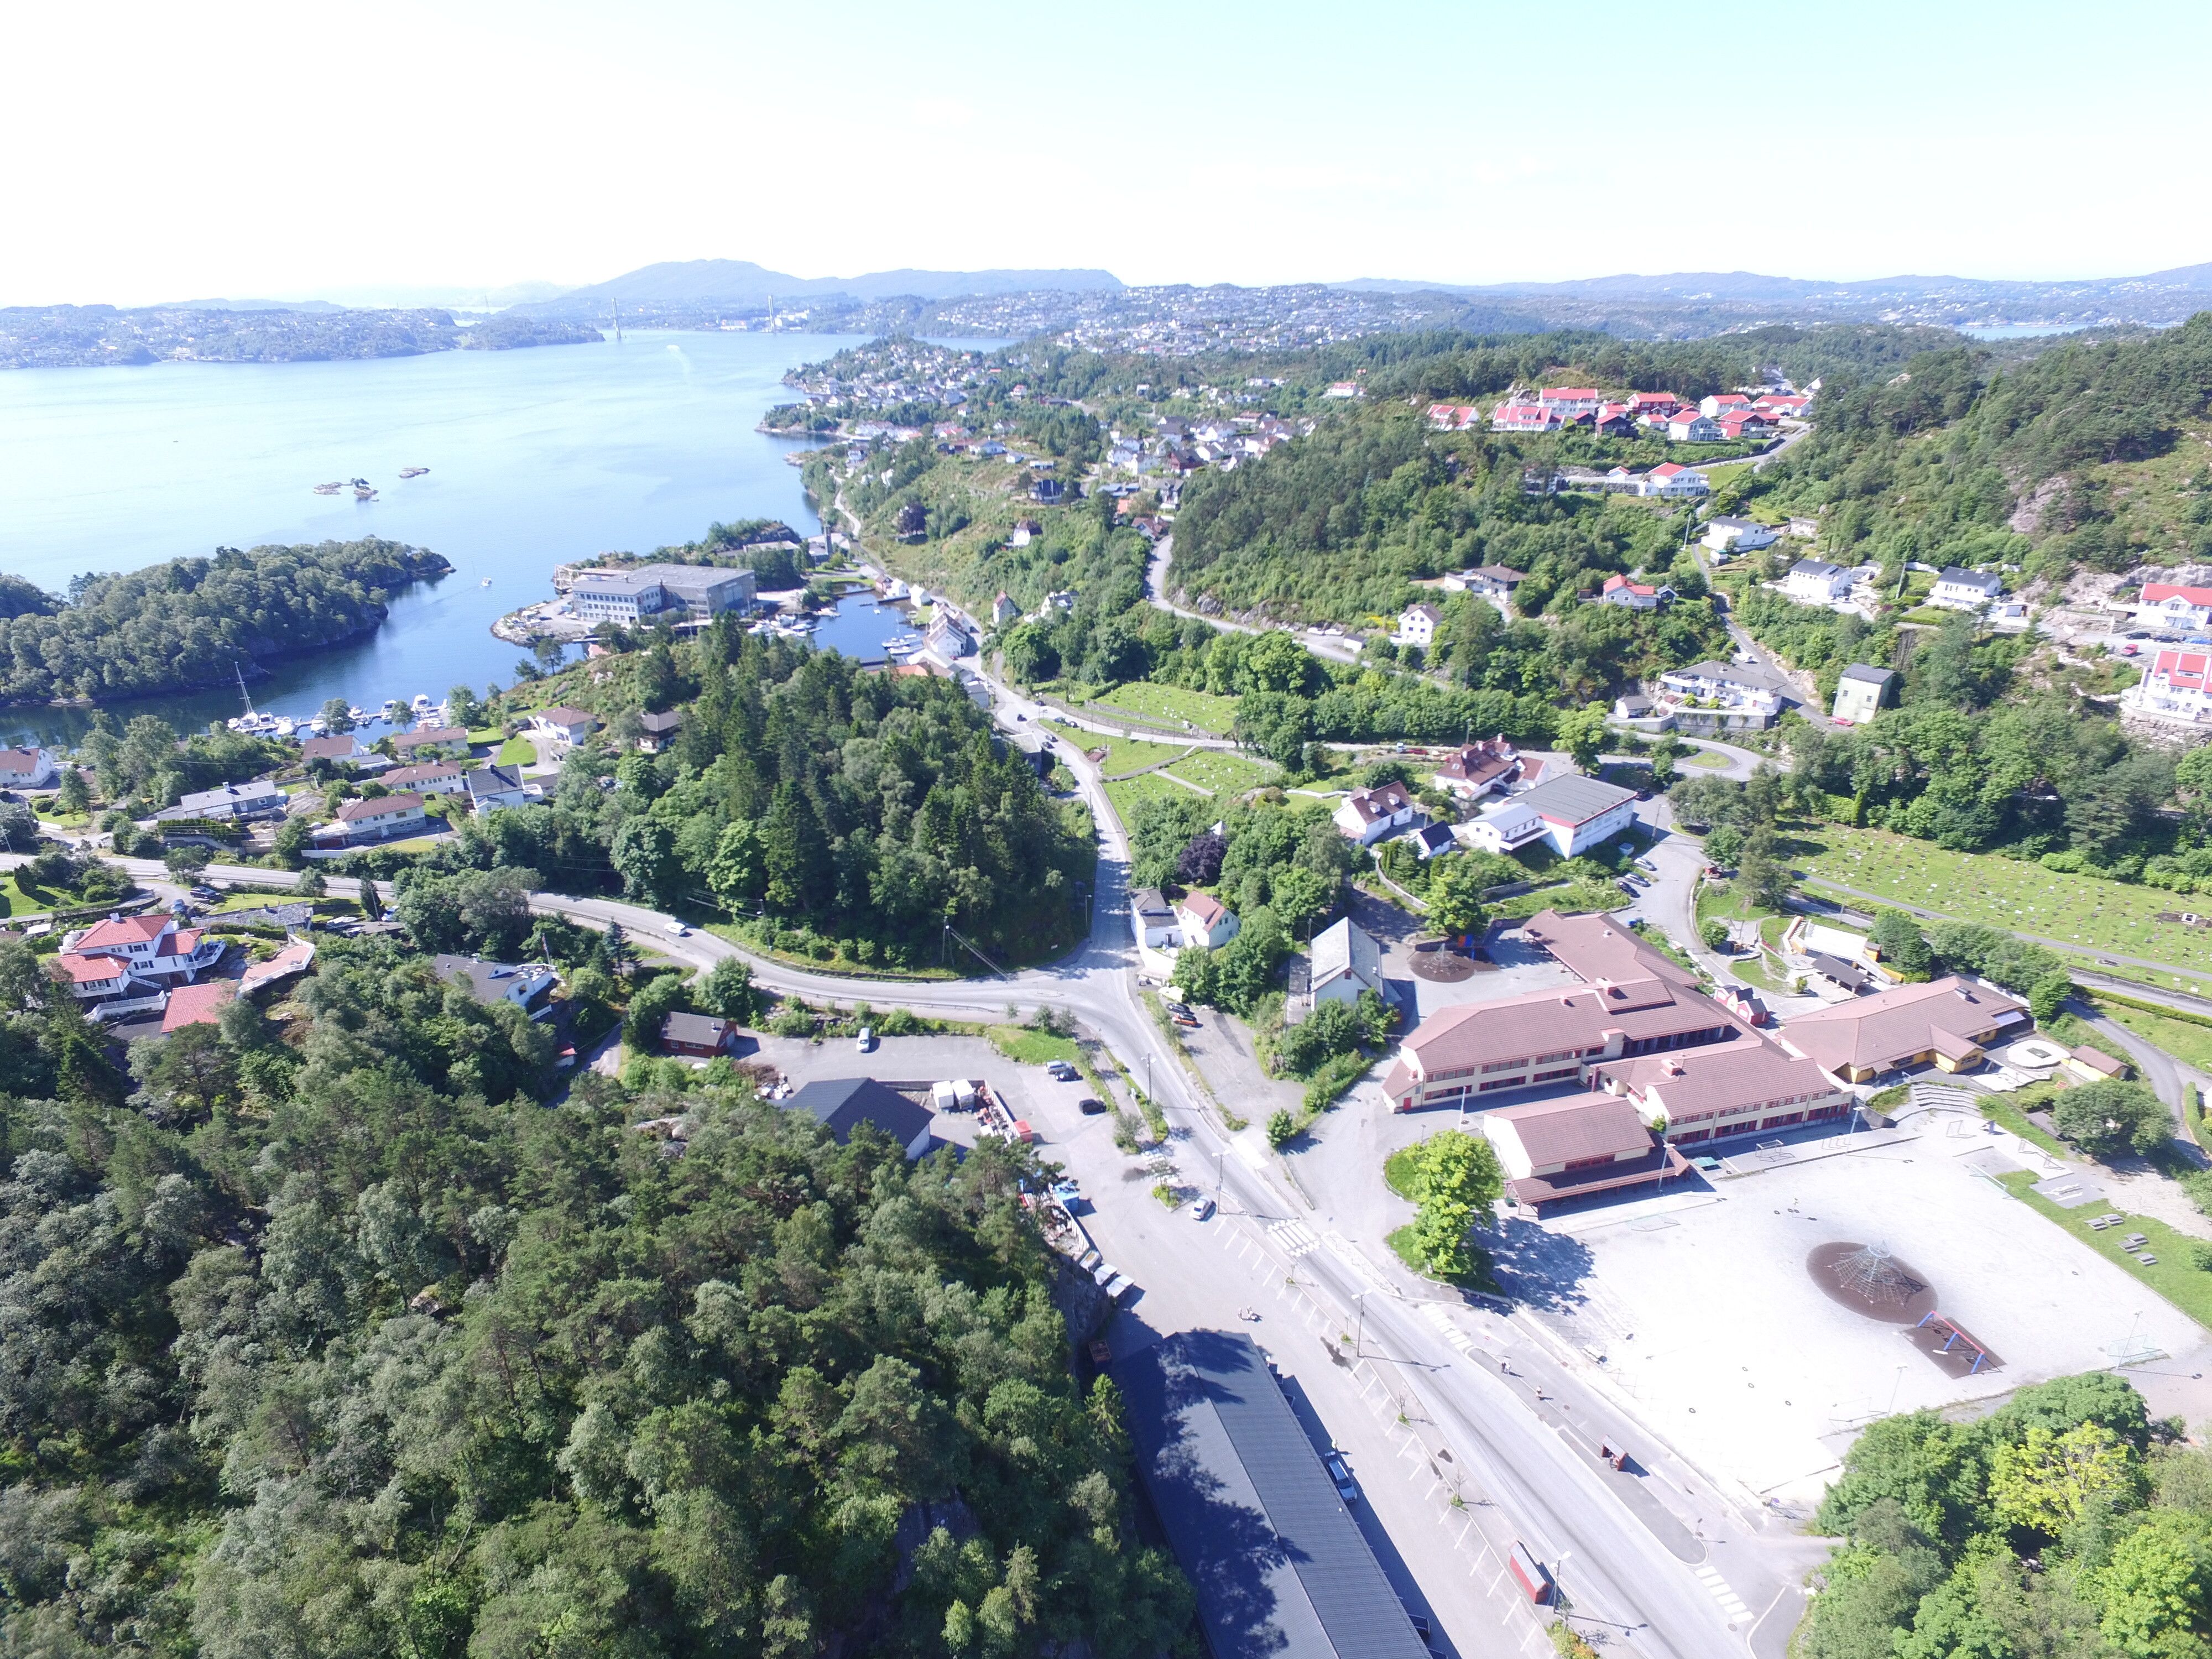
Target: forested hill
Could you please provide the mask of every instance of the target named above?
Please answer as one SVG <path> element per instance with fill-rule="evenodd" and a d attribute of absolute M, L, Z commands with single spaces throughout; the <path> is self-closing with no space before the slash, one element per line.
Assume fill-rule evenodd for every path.
<path fill-rule="evenodd" d="M 442 576 L 452 568 L 441 555 L 374 538 L 349 543 L 219 550 L 213 557 L 181 558 L 129 574 L 77 579 L 67 600 L 0 619 L 0 702 L 43 702 L 58 698 L 123 698 L 227 684 L 241 670 L 250 677 L 261 659 L 319 647 L 373 632 L 387 617 L 391 595 L 415 581 Z M 33 605 L 33 594 L 15 578 L 0 576 L 0 609 Z"/>
<path fill-rule="evenodd" d="M 1078 1387 L 1045 1246 L 1022 1196 L 1041 1176 L 1030 1152 L 1002 1140 L 910 1164 L 897 1145 L 866 1130 L 841 1147 L 807 1115 L 768 1105 L 724 1066 L 631 1084 L 587 1075 L 552 1104 L 556 1036 L 506 1003 L 487 1009 L 395 942 L 327 939 L 312 977 L 270 1018 L 247 998 L 162 1042 L 136 1045 L 127 1077 L 21 940 L 0 943 L 0 1039 L 9 1094 L 0 1125 L 0 1299 L 9 1316 L 0 1352 L 0 1651 L 67 1659 L 105 1650 L 206 1659 L 769 1659 L 824 1654 L 1151 1656 L 1176 1646 L 1191 1615 L 1188 1586 L 1137 1534 L 1127 1441 L 1111 1383 Z M 632 1127 L 672 1117 L 688 1126 L 679 1144 Z"/>
<path fill-rule="evenodd" d="M 408 356 L 453 349 L 500 349 L 599 340 L 598 329 L 576 323 L 521 316 L 512 311 L 462 324 L 443 310 L 228 311 L 182 306 L 119 310 L 109 306 L 0 308 L 0 368 L 149 364 L 167 361 L 269 362 Z"/>

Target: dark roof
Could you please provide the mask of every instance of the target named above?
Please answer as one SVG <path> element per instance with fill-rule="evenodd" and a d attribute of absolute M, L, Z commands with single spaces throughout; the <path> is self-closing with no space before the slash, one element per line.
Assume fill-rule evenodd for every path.
<path fill-rule="evenodd" d="M 720 1047 L 726 1040 L 733 1022 L 720 1018 L 681 1011 L 670 1012 L 665 1018 L 659 1035 L 665 1043 L 678 1043 L 702 1047 Z"/>
<path fill-rule="evenodd" d="M 848 1142 L 854 1129 L 862 1122 L 870 1123 L 902 1146 L 909 1146 L 931 1125 L 932 1111 L 869 1077 L 813 1080 L 796 1091 L 785 1103 L 787 1108 L 808 1111 L 830 1129 L 840 1145 Z"/>
<path fill-rule="evenodd" d="M 1938 577 L 1938 582 L 1972 586 L 1986 593 L 1994 594 L 2002 590 L 2001 580 L 1995 573 L 1978 573 L 1959 567 L 1944 567 Z"/>
<path fill-rule="evenodd" d="M 1182 1333 L 1115 1364 L 1142 1478 L 1182 1566 L 1192 1581 L 1212 1659 L 1426 1659 L 1405 1611 L 1253 1340 L 1242 1334 L 1201 1330 Z"/>
<path fill-rule="evenodd" d="M 647 734 L 658 735 L 678 730 L 683 723 L 682 715 L 675 711 L 644 713 L 639 716 L 641 729 Z"/>
<path fill-rule="evenodd" d="M 1856 964 L 1826 953 L 1814 951 L 1808 953 L 1808 958 L 1820 973 L 1834 982 L 1856 989 L 1878 983 L 1875 980 Z"/>
<path fill-rule="evenodd" d="M 1871 684 L 1877 685 L 1885 685 L 1895 677 L 1893 670 L 1855 664 L 1840 672 L 1839 678 Z"/>

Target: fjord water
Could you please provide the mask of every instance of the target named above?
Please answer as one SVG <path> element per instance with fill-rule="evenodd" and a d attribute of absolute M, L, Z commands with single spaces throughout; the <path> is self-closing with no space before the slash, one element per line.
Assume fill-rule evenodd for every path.
<path fill-rule="evenodd" d="M 331 362 L 160 365 L 0 373 L 0 568 L 60 592 L 77 573 L 120 571 L 217 548 L 382 536 L 444 554 L 454 573 L 395 597 L 390 618 L 372 640 L 268 664 L 271 677 L 249 683 L 257 708 L 303 717 L 334 695 L 365 707 L 465 684 L 513 684 L 519 650 L 487 631 L 500 614 L 549 596 L 556 564 L 608 550 L 638 550 L 695 538 L 714 520 L 777 517 L 807 532 L 819 528 L 785 455 L 797 445 L 753 430 L 766 409 L 792 397 L 781 375 L 852 342 L 823 335 L 645 331 L 597 343 Z M 115 707 L 118 718 L 150 710 L 188 730 L 240 712 L 235 689 Z M 87 727 L 84 710 L 0 709 L 0 739 L 73 743 Z M 313 494 L 314 483 L 361 477 L 380 492 L 374 502 Z M 401 481 L 406 466 L 428 466 L 427 476 Z"/>

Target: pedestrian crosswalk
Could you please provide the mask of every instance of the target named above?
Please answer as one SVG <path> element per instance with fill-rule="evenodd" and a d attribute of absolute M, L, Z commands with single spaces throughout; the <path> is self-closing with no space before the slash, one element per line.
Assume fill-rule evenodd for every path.
<path fill-rule="evenodd" d="M 1710 1563 L 1698 1565 L 1693 1570 L 1731 1621 L 1747 1620 L 1750 1616 L 1750 1609 Z"/>
<path fill-rule="evenodd" d="M 1296 1221 L 1285 1221 L 1275 1224 L 1268 1229 L 1269 1236 L 1285 1254 L 1294 1260 L 1319 1248 L 1320 1241 L 1308 1227 Z"/>
<path fill-rule="evenodd" d="M 1473 1340 L 1453 1321 L 1445 1307 L 1439 1303 L 1429 1302 L 1422 1304 L 1421 1316 L 1435 1327 L 1456 1352 L 1465 1354 L 1471 1351 L 1474 1346 Z"/>

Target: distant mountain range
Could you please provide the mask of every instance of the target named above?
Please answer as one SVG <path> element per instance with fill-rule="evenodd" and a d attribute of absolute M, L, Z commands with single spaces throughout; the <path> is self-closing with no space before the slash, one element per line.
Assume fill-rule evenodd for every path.
<path fill-rule="evenodd" d="M 701 259 L 651 264 L 602 283 L 579 288 L 532 307 L 568 312 L 580 304 L 620 303 L 655 309 L 720 307 L 746 310 L 827 299 L 866 302 L 905 296 L 927 301 L 1050 291 L 1120 293 L 1126 285 L 1103 270 L 988 270 L 975 271 L 939 271 L 903 269 L 846 277 L 804 278 L 766 269 L 749 260 Z"/>

